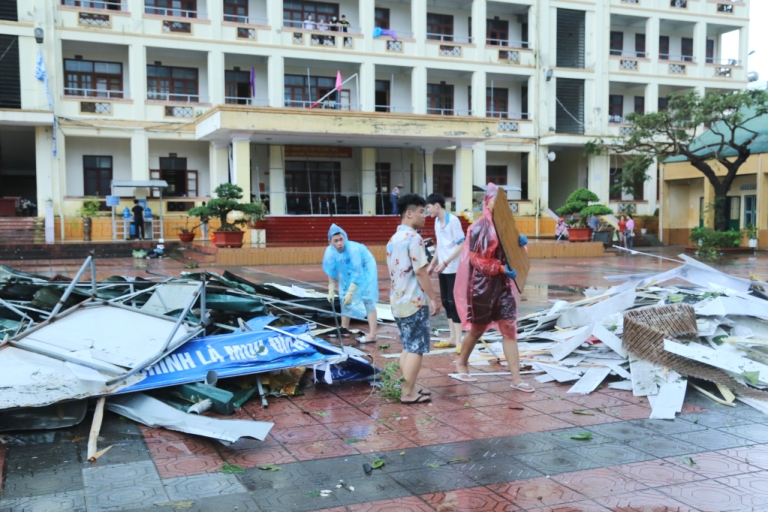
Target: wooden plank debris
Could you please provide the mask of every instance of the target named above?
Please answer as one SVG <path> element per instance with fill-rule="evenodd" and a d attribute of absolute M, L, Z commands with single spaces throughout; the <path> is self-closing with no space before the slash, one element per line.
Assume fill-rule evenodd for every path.
<path fill-rule="evenodd" d="M 530 265 L 527 251 L 519 245 L 519 232 L 516 227 L 515 220 L 509 205 L 506 193 L 503 188 L 499 188 L 494 204 L 492 215 L 494 225 L 496 229 L 499 240 L 510 267 L 516 271 L 517 275 L 515 282 L 519 292 L 523 293 L 528 276 Z"/>

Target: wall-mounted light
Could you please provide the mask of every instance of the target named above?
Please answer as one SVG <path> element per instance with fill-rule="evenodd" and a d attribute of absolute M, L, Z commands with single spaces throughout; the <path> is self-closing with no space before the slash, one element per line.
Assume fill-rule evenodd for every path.
<path fill-rule="evenodd" d="M 554 152 L 550 152 L 546 155 L 549 162 L 554 162 L 556 158 L 556 154 Z"/>
<path fill-rule="evenodd" d="M 39 27 L 34 29 L 34 35 L 35 39 L 38 44 L 42 44 L 44 40 L 44 30 Z"/>
<path fill-rule="evenodd" d="M 552 81 L 551 80 L 553 76 L 553 70 L 549 69 L 546 72 L 546 82 Z"/>

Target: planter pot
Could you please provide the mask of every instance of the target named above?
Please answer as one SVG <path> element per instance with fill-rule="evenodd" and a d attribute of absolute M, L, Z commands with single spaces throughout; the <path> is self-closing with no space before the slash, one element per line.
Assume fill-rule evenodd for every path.
<path fill-rule="evenodd" d="M 192 242 L 195 238 L 196 234 L 193 232 L 189 233 L 179 233 L 178 236 L 181 242 L 183 242 L 187 243 Z"/>
<path fill-rule="evenodd" d="M 89 217 L 83 217 L 83 240 L 90 242 L 92 233 L 92 219 Z"/>
<path fill-rule="evenodd" d="M 258 220 L 260 221 L 250 222 L 249 221 L 248 226 L 250 229 L 257 230 L 262 230 L 266 229 L 267 225 L 267 221 L 265 220 Z"/>
<path fill-rule="evenodd" d="M 569 242 L 587 242 L 591 241 L 592 229 L 590 228 L 569 228 Z"/>
<path fill-rule="evenodd" d="M 756 239 L 749 239 L 748 242 L 748 246 L 751 248 L 757 248 L 758 242 L 758 240 Z"/>
<path fill-rule="evenodd" d="M 216 231 L 214 244 L 218 247 L 226 248 L 227 247 L 240 248 L 243 244 L 244 231 Z"/>

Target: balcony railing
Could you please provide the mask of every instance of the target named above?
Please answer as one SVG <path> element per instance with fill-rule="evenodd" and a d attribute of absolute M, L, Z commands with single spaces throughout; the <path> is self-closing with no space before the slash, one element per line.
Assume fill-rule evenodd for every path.
<path fill-rule="evenodd" d="M 284 99 L 284 106 L 287 108 L 300 108 L 322 110 L 333 110 L 356 111 L 360 110 L 359 105 L 351 104 L 343 104 L 334 100 L 312 101 L 296 100 Z"/>
<path fill-rule="evenodd" d="M 122 11 L 122 3 L 118 0 L 61 0 L 61 5 L 66 6 L 83 8 L 84 9 L 94 9 L 103 10 Z"/>
<path fill-rule="evenodd" d="M 647 52 L 639 51 L 617 50 L 611 49 L 610 54 L 611 56 L 631 58 L 647 58 L 648 56 Z"/>
<path fill-rule="evenodd" d="M 687 8 L 687 1 L 689 0 L 670 0 L 670 6 L 674 8 Z"/>
<path fill-rule="evenodd" d="M 730 59 L 732 58 L 723 59 L 717 58 L 719 59 L 707 57 L 706 59 L 706 63 L 711 64 L 729 66 L 741 66 L 741 61 L 737 59 Z"/>
<path fill-rule="evenodd" d="M 405 107 L 385 105 L 375 105 L 375 112 L 403 113 L 413 113 L 413 107 Z"/>
<path fill-rule="evenodd" d="M 505 39 L 496 39 L 486 38 L 486 46 L 494 46 L 507 47 L 519 49 L 529 49 L 531 44 L 527 41 L 520 41 Z"/>
<path fill-rule="evenodd" d="M 177 9 L 173 8 L 153 7 L 145 6 L 145 14 L 180 18 L 201 19 L 205 19 L 205 13 L 197 11 Z"/>
<path fill-rule="evenodd" d="M 125 99 L 129 97 L 124 91 L 112 90 L 64 87 L 64 94 L 65 96 L 114 99 Z"/>
<path fill-rule="evenodd" d="M 626 118 L 620 115 L 609 115 L 608 118 L 608 122 L 611 124 L 631 124 L 626 119 Z"/>
<path fill-rule="evenodd" d="M 329 32 L 329 35 L 336 35 L 333 33 L 344 33 L 361 35 L 362 31 L 360 27 L 349 25 L 331 25 L 326 22 L 325 25 L 325 30 L 321 29 L 317 21 L 302 21 L 283 19 L 283 26 L 287 27 L 315 32 Z"/>
<path fill-rule="evenodd" d="M 666 61 L 675 62 L 694 63 L 694 56 L 690 55 L 663 54 L 659 54 L 659 59 Z"/>
<path fill-rule="evenodd" d="M 233 23 L 253 25 L 269 25 L 269 20 L 265 18 L 250 16 L 244 16 L 225 14 L 224 17 L 224 21 Z"/>
<path fill-rule="evenodd" d="M 427 108 L 427 114 L 431 115 L 454 116 L 472 116 L 474 111 L 470 110 L 452 109 L 437 108 Z"/>
<path fill-rule="evenodd" d="M 491 110 L 486 113 L 486 117 L 491 118 L 503 119 L 522 120 L 528 120 L 528 113 L 520 112 L 499 111 Z"/>
<path fill-rule="evenodd" d="M 235 104 L 251 106 L 268 106 L 269 104 L 268 99 L 255 98 L 237 97 L 233 97 L 229 96 L 225 98 L 225 104 Z"/>
<path fill-rule="evenodd" d="M 472 38 L 470 37 L 460 36 L 445 34 L 427 33 L 427 41 L 436 41 L 449 42 L 461 44 L 472 44 Z"/>
<path fill-rule="evenodd" d="M 149 91 L 147 94 L 147 99 L 149 100 L 184 103 L 204 103 L 203 98 L 198 94 L 181 94 L 156 91 Z"/>

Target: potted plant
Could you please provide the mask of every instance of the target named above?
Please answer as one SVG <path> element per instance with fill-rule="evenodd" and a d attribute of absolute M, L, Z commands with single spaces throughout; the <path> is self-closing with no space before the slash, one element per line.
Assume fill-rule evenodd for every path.
<path fill-rule="evenodd" d="M 215 190 L 217 198 L 209 200 L 206 205 L 192 208 L 188 211 L 188 216 L 206 216 L 210 218 L 216 217 L 220 220 L 219 230 L 215 232 L 215 246 L 220 247 L 241 247 L 244 233 L 239 227 L 248 223 L 248 217 L 262 215 L 264 212 L 262 204 L 242 203 L 238 201 L 243 197 L 242 188 L 233 184 L 225 183 L 218 186 Z M 235 212 L 240 213 L 239 217 L 230 221 L 228 216 Z"/>
<path fill-rule="evenodd" d="M 194 230 L 199 226 L 194 226 L 190 229 L 188 225 L 189 217 L 185 221 L 185 227 L 176 227 L 175 229 L 180 230 L 178 235 L 181 242 L 188 243 L 193 241 L 196 235 Z"/>
<path fill-rule="evenodd" d="M 248 227 L 251 229 L 261 230 L 266 229 L 267 222 L 265 218 L 266 211 L 266 207 L 264 203 L 258 198 L 254 198 L 251 203 L 260 207 L 261 211 L 257 214 L 248 214 Z"/>
<path fill-rule="evenodd" d="M 95 198 L 84 198 L 82 207 L 76 211 L 76 215 L 82 218 L 83 224 L 83 241 L 91 241 L 92 229 L 92 218 L 98 215 L 100 204 Z"/>
<path fill-rule="evenodd" d="M 748 246 L 751 248 L 757 248 L 758 242 L 758 237 L 757 228 L 751 223 L 745 226 L 744 233 L 748 240 Z"/>
<path fill-rule="evenodd" d="M 591 205 L 588 203 L 599 201 L 599 197 L 596 194 L 585 188 L 580 188 L 570 194 L 564 206 L 556 210 L 557 214 L 562 217 L 578 214 L 580 218 L 567 221 L 569 225 L 569 241 L 574 242 L 587 241 L 591 240 L 592 229 L 588 225 L 588 220 L 591 215 L 599 216 L 606 215 L 613 213 L 611 209 L 604 205 L 597 204 Z"/>

